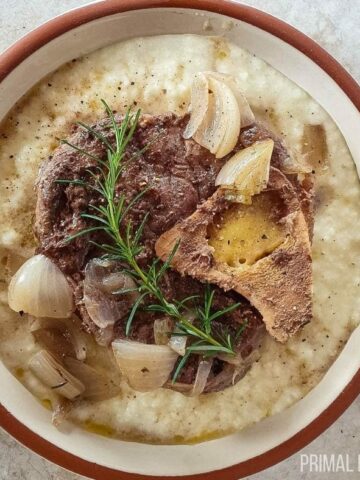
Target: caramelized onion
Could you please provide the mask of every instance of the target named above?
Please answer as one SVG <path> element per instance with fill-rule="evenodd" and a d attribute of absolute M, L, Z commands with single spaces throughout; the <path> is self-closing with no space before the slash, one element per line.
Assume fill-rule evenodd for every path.
<path fill-rule="evenodd" d="M 312 168 L 304 163 L 300 163 L 296 155 L 291 156 L 293 157 L 288 157 L 283 160 L 282 159 L 281 167 L 281 171 L 286 174 L 288 175 L 295 174 L 299 175 L 300 174 L 307 174 L 312 172 Z"/>
<path fill-rule="evenodd" d="M 127 379 L 130 386 L 136 390 L 144 392 L 153 390 L 162 387 L 168 379 L 174 367 L 178 355 L 166 345 L 160 345 L 144 344 L 127 340 L 118 339 L 112 342 L 113 351 L 118 364 L 121 371 Z"/>
<path fill-rule="evenodd" d="M 96 341 L 100 346 L 104 346 L 108 347 L 113 339 L 114 337 L 114 332 L 113 325 L 109 325 L 108 327 L 104 328 L 100 328 L 93 333 L 94 337 Z"/>
<path fill-rule="evenodd" d="M 136 286 L 132 278 L 120 271 L 116 271 L 117 263 L 106 260 L 95 258 L 88 263 L 85 270 L 84 289 L 84 295 L 83 299 L 86 310 L 93 322 L 101 329 L 105 329 L 114 325 L 116 321 L 124 317 L 137 297 Z"/>
<path fill-rule="evenodd" d="M 168 343 L 169 347 L 174 351 L 179 354 L 179 355 L 184 356 L 186 351 L 187 337 L 186 335 L 172 335 Z M 175 334 L 176 333 L 180 332 L 180 330 L 175 330 Z"/>
<path fill-rule="evenodd" d="M 220 171 L 215 181 L 215 185 L 223 187 L 231 194 L 235 196 L 234 200 L 244 203 L 248 203 L 252 196 L 261 192 L 267 185 L 269 178 L 270 162 L 274 144 L 273 140 L 268 139 L 266 140 L 257 142 L 250 146 L 238 152 L 227 161 Z"/>
<path fill-rule="evenodd" d="M 21 311 L 39 317 L 63 318 L 68 317 L 72 314 L 73 306 L 73 297 L 71 289 L 64 275 L 61 271 L 50 259 L 43 255 L 39 254 L 32 257 L 24 263 L 12 278 L 9 286 L 8 299 L 10 308 L 17 312 Z"/>
<path fill-rule="evenodd" d="M 50 353 L 45 350 L 41 350 L 30 359 L 29 363 L 29 367 L 34 374 L 46 385 L 48 386 L 57 393 L 71 400 L 77 397 L 83 393 L 86 386 L 65 369 Z"/>

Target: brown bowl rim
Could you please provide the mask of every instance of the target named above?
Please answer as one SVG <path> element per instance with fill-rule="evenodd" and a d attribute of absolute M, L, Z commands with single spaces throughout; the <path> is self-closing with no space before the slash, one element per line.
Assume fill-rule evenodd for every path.
<path fill-rule="evenodd" d="M 339 86 L 347 95 L 360 112 L 360 87 L 348 72 L 329 54 L 313 40 L 285 22 L 262 11 L 230 0 L 120 0 L 107 0 L 74 9 L 47 22 L 23 37 L 0 55 L 0 82 L 24 60 L 46 43 L 64 33 L 81 25 L 102 17 L 126 11 L 161 7 L 166 8 L 182 8 L 202 10 L 223 14 L 248 23 L 270 33 L 296 48 L 320 66 Z M 235 480 L 255 473 L 270 467 L 294 454 L 313 440 L 330 426 L 350 405 L 360 393 L 360 368 L 352 379 L 330 406 L 308 425 L 289 439 L 276 447 L 260 455 L 235 465 L 208 473 L 182 476 L 161 476 L 162 479 L 182 478 L 184 480 Z M 144 475 L 124 472 L 99 465 L 82 459 L 57 447 L 30 430 L 13 416 L 0 403 L 0 426 L 21 443 L 43 457 L 69 470 L 96 480 L 126 480 L 155 479 L 159 476 Z"/>

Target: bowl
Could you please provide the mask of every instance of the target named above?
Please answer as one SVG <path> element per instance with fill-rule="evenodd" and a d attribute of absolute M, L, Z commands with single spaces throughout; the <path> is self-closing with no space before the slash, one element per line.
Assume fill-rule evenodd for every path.
<path fill-rule="evenodd" d="M 358 132 L 360 117 L 360 88 L 347 72 L 316 43 L 286 23 L 253 8 L 225 0 L 110 0 L 89 5 L 73 10 L 46 23 L 21 39 L 0 56 L 0 120 L 17 100 L 44 76 L 72 58 L 83 55 L 108 44 L 137 35 L 149 35 L 173 33 L 187 33 L 206 34 L 203 22 L 211 22 L 212 34 L 223 35 L 266 61 L 304 89 L 324 107 L 340 128 L 359 170 L 360 168 L 360 139 Z M 63 433 L 52 427 L 50 415 L 14 377 L 0 363 L 0 425 L 19 441 L 40 455 L 68 469 L 95 479 L 135 479 L 147 476 L 168 478 L 172 477 L 218 479 L 235 479 L 252 474 L 283 460 L 310 442 L 340 416 L 360 392 L 360 359 L 358 353 L 360 326 L 352 335 L 339 356 L 318 385 L 303 399 L 282 413 L 272 416 L 241 432 L 222 438 L 195 445 L 148 445 L 105 438 L 75 427 L 68 433 Z"/>

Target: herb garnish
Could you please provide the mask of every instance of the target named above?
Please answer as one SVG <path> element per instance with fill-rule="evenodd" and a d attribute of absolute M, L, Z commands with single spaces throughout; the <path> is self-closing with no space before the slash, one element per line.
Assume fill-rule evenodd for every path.
<path fill-rule="evenodd" d="M 197 296 L 188 297 L 180 301 L 169 302 L 165 297 L 160 287 L 160 280 L 169 268 L 172 260 L 178 248 L 179 242 L 175 245 L 167 260 L 161 264 L 160 260 L 155 258 L 147 269 L 140 267 L 137 258 L 143 248 L 140 243 L 147 216 L 146 214 L 140 224 L 134 232 L 131 220 L 124 226 L 124 219 L 132 207 L 148 190 L 141 191 L 128 205 L 124 195 L 117 196 L 116 187 L 119 179 L 125 167 L 124 156 L 126 149 L 134 134 L 140 115 L 140 109 L 134 114 L 128 109 L 121 123 L 117 123 L 113 113 L 106 102 L 101 100 L 110 120 L 115 137 L 115 147 L 113 147 L 105 136 L 84 123 L 79 123 L 80 126 L 102 142 L 106 148 L 106 159 L 104 160 L 66 141 L 62 141 L 81 153 L 86 155 L 97 161 L 96 174 L 88 168 L 87 173 L 92 177 L 94 185 L 80 180 L 69 180 L 59 179 L 57 183 L 81 185 L 94 191 L 104 200 L 104 204 L 99 206 L 94 205 L 90 207 L 94 213 L 81 213 L 82 218 L 89 219 L 98 225 L 86 228 L 68 237 L 65 241 L 70 242 L 76 238 L 97 231 L 104 231 L 111 242 L 99 244 L 89 239 L 89 241 L 105 252 L 105 257 L 112 260 L 120 261 L 126 265 L 125 272 L 132 277 L 136 284 L 139 295 L 132 308 L 127 320 L 125 332 L 129 335 L 135 314 L 146 297 L 156 302 L 145 305 L 144 310 L 151 312 L 157 312 L 175 319 L 178 332 L 176 335 L 184 335 L 197 340 L 186 348 L 186 353 L 177 366 L 172 380 L 175 381 L 180 371 L 185 364 L 190 354 L 194 353 L 210 356 L 222 353 L 231 355 L 235 354 L 233 342 L 227 329 L 214 336 L 212 332 L 212 321 L 235 310 L 241 304 L 235 303 L 230 306 L 212 313 L 211 309 L 215 292 L 208 285 L 206 288 L 203 307 L 196 307 L 195 312 L 200 325 L 195 327 L 186 317 L 186 310 L 188 302 L 194 300 Z"/>

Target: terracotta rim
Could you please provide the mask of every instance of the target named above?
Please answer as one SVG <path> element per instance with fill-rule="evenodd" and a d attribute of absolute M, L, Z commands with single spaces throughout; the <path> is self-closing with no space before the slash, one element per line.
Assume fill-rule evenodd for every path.
<path fill-rule="evenodd" d="M 71 11 L 51 20 L 22 38 L 0 56 L 0 82 L 25 59 L 45 44 L 64 33 L 83 24 L 102 17 L 125 11 L 158 7 L 199 9 L 223 14 L 248 23 L 268 32 L 293 46 L 315 62 L 338 84 L 360 112 L 360 87 L 345 69 L 328 53 L 311 39 L 286 23 L 270 15 L 251 7 L 236 3 L 230 0 L 123 0 L 107 0 Z M 251 459 L 230 467 L 208 473 L 176 477 L 160 477 L 169 480 L 176 478 L 187 480 L 235 480 L 270 467 L 294 454 L 313 440 L 330 426 L 350 405 L 360 393 L 360 368 L 351 381 L 331 405 L 305 428 L 286 441 L 271 450 Z M 23 425 L 0 404 L 0 426 L 20 442 L 43 457 L 71 471 L 99 480 L 133 480 L 148 479 L 157 477 L 127 473 L 101 466 L 81 459 L 55 446 L 42 438 Z"/>

